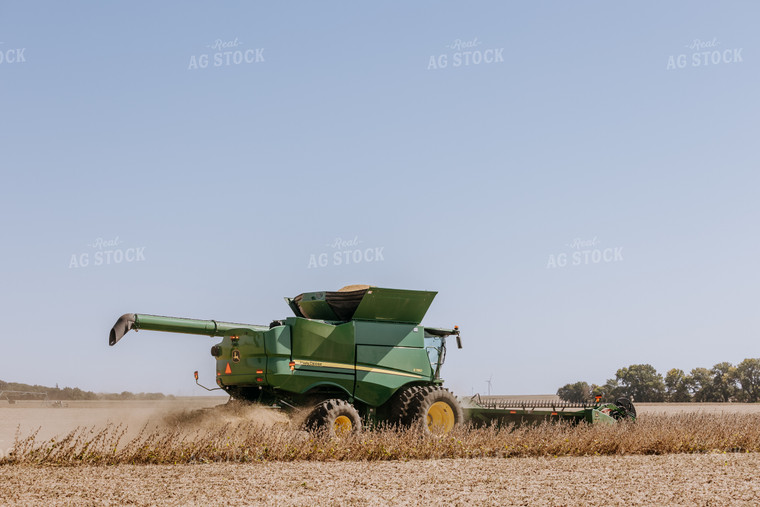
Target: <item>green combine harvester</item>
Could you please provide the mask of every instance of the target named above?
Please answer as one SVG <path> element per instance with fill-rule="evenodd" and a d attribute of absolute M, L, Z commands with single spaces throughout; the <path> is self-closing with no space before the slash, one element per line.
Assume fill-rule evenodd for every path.
<path fill-rule="evenodd" d="M 462 347 L 459 329 L 421 326 L 421 322 L 437 293 L 353 285 L 334 292 L 308 292 L 286 300 L 294 315 L 266 326 L 125 313 L 110 330 L 109 345 L 114 345 L 130 330 L 150 330 L 219 337 L 221 342 L 210 347 L 216 362 L 216 384 L 234 399 L 260 403 L 288 410 L 310 408 L 304 424 L 311 429 L 323 428 L 335 433 L 361 431 L 362 421 L 385 422 L 432 432 L 446 432 L 468 420 L 476 424 L 502 424 L 527 422 L 552 418 L 594 422 L 609 422 L 636 415 L 633 406 L 626 399 L 607 404 L 577 405 L 555 402 L 514 402 L 496 397 L 459 399 L 442 386 L 441 368 L 445 360 L 447 338 L 455 337 L 458 348 Z"/>

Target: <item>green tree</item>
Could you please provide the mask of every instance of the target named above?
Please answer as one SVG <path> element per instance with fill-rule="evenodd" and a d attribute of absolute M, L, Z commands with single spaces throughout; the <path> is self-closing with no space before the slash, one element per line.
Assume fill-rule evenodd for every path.
<path fill-rule="evenodd" d="M 601 393 L 604 401 L 612 401 L 618 398 L 626 395 L 623 391 L 623 389 L 619 382 L 617 378 L 612 379 L 608 379 L 605 384 L 601 388 Z"/>
<path fill-rule="evenodd" d="M 760 401 L 760 358 L 746 358 L 736 368 L 736 377 L 741 387 L 741 391 L 740 396 L 742 400 L 748 402 L 756 402 Z"/>
<path fill-rule="evenodd" d="M 590 388 L 592 397 L 601 396 L 604 401 L 613 401 L 618 398 L 625 395 L 622 391 L 617 379 L 613 378 L 614 379 L 609 379 L 602 385 L 591 384 Z"/>
<path fill-rule="evenodd" d="M 636 401 L 645 402 L 653 402 L 664 401 L 665 397 L 665 387 L 662 375 L 659 374 L 654 367 L 648 364 L 641 364 L 619 369 L 616 373 L 616 378 L 620 387 L 621 394 L 630 398 Z"/>
<path fill-rule="evenodd" d="M 721 402 L 735 401 L 739 393 L 737 373 L 737 369 L 729 362 L 722 362 L 717 364 L 710 370 L 713 377 L 714 401 Z"/>
<path fill-rule="evenodd" d="M 589 402 L 592 398 L 591 388 L 587 382 L 580 381 L 570 384 L 568 384 L 558 389 L 557 394 L 561 400 L 576 403 L 582 403 Z"/>
<path fill-rule="evenodd" d="M 706 368 L 701 367 L 692 369 L 689 376 L 690 378 L 690 389 L 694 401 L 699 402 L 709 402 L 716 401 L 717 397 L 713 385 L 713 376 L 710 370 Z"/>
<path fill-rule="evenodd" d="M 690 390 L 691 378 L 683 372 L 683 370 L 673 368 L 667 372 L 664 380 L 667 400 L 673 402 L 686 402 L 691 401 L 691 395 Z"/>

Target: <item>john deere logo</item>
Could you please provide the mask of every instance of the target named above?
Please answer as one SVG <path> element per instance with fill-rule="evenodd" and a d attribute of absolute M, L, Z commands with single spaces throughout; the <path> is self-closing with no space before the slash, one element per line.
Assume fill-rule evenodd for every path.
<path fill-rule="evenodd" d="M 240 352 L 238 349 L 234 349 L 232 352 L 232 360 L 235 364 L 236 363 L 240 362 Z"/>

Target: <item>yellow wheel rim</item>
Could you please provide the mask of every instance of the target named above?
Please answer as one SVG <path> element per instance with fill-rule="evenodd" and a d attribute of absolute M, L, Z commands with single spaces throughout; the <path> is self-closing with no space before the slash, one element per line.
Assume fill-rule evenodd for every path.
<path fill-rule="evenodd" d="M 451 431 L 455 424 L 455 418 L 453 410 L 448 403 L 441 401 L 432 404 L 427 413 L 427 427 L 432 432 L 447 433 Z"/>
<path fill-rule="evenodd" d="M 352 420 L 348 416 L 341 415 L 336 418 L 333 425 L 335 433 L 339 435 L 345 434 L 351 432 L 353 428 Z"/>

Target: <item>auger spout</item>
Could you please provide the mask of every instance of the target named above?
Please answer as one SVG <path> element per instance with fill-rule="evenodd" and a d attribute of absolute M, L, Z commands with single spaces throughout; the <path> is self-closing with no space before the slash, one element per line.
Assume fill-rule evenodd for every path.
<path fill-rule="evenodd" d="M 225 336 L 233 330 L 246 329 L 253 331 L 264 331 L 270 329 L 266 326 L 262 326 L 215 321 L 159 316 L 143 314 L 128 313 L 121 316 L 110 330 L 109 337 L 109 345 L 114 346 L 130 329 L 141 330 L 150 330 L 217 337 Z"/>

